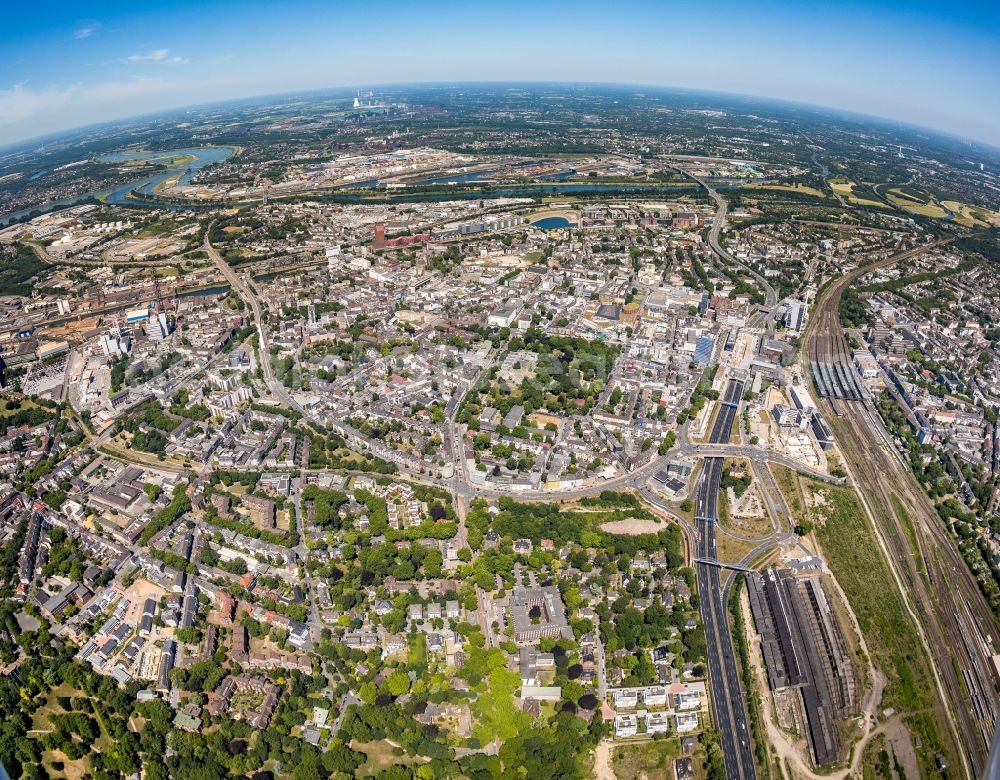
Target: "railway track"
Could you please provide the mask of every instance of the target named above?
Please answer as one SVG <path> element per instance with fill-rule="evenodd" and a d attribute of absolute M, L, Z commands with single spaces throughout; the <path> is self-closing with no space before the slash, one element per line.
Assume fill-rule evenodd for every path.
<path fill-rule="evenodd" d="M 971 618 L 971 611 L 965 608 L 971 597 L 979 597 L 978 589 L 973 582 L 974 593 L 969 593 L 965 565 L 936 515 L 928 516 L 907 483 L 907 475 L 894 459 L 883 458 L 879 464 L 871 456 L 880 442 L 864 433 L 871 423 L 851 404 L 842 426 L 837 426 L 841 449 L 872 506 L 880 508 L 882 534 L 893 558 L 893 564 L 906 586 L 918 615 L 943 689 L 948 697 L 960 743 L 973 772 L 978 773 L 984 764 L 995 724 L 992 716 L 997 704 L 997 682 L 990 655 L 970 653 L 966 638 L 978 635 L 980 623 Z M 893 508 L 893 496 L 907 508 L 914 526 L 915 548 Z M 993 678 L 990 688 L 970 692 L 960 681 L 958 670 L 967 671 L 978 681 Z M 975 699 L 986 701 L 988 705 L 977 710 Z M 855 438 L 848 434 L 849 428 L 859 432 Z"/>
<path fill-rule="evenodd" d="M 1000 704 L 1000 677 L 992 658 L 997 627 L 992 613 L 927 495 L 916 481 L 865 394 L 859 399 L 837 394 L 837 379 L 821 370 L 810 372 L 817 393 L 837 420 L 834 427 L 838 444 L 863 495 L 876 510 L 877 529 L 890 555 L 890 563 L 914 607 L 937 682 L 940 703 L 934 707 L 937 718 L 950 724 L 967 776 L 978 775 L 985 766 Z M 850 364 L 849 350 L 838 315 L 843 290 L 861 276 L 873 270 L 909 259 L 951 240 L 947 238 L 856 269 L 835 282 L 815 310 L 805 337 L 807 357 L 812 364 Z M 913 528 L 911 534 L 893 507 L 893 497 L 906 509 Z"/>

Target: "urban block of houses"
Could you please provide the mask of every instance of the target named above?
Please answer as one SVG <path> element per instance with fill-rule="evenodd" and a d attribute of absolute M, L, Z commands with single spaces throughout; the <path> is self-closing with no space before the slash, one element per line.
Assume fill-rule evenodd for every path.
<path fill-rule="evenodd" d="M 574 638 L 572 629 L 569 625 L 559 591 L 556 585 L 538 588 L 517 587 L 512 590 L 508 602 L 508 612 L 514 628 L 514 640 L 520 644 L 534 644 L 543 638 Z"/>
<path fill-rule="evenodd" d="M 214 718 L 229 712 L 234 695 L 240 691 L 249 691 L 263 696 L 261 703 L 256 709 L 246 712 L 239 712 L 232 715 L 235 719 L 245 719 L 253 729 L 263 729 L 267 727 L 277 703 L 281 689 L 273 682 L 262 676 L 244 675 L 227 677 L 216 691 L 208 707 L 209 712 Z"/>

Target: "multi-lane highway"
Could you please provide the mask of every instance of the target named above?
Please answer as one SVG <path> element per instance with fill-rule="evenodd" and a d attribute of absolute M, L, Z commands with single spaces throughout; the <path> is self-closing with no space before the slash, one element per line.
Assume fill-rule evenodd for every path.
<path fill-rule="evenodd" d="M 748 327 L 759 327 L 765 324 L 773 317 L 775 308 L 778 302 L 777 292 L 762 275 L 736 258 L 719 243 L 719 235 L 724 225 L 728 209 L 728 203 L 719 193 L 704 180 L 679 167 L 674 167 L 677 171 L 689 177 L 705 190 L 716 204 L 717 209 L 708 236 L 708 242 L 711 249 L 718 257 L 729 265 L 740 269 L 752 277 L 760 286 L 765 293 L 765 308 L 752 316 L 748 322 Z"/>
<path fill-rule="evenodd" d="M 716 724 L 720 732 L 727 777 L 755 780 L 756 775 L 743 696 L 726 609 L 726 591 L 721 584 L 719 567 L 710 563 L 717 560 L 715 528 L 724 457 L 741 455 L 759 463 L 769 458 L 782 460 L 784 456 L 729 442 L 744 390 L 744 381 L 730 380 L 706 445 L 687 443 L 671 453 L 705 457 L 705 465 L 697 492 L 697 531 L 684 523 L 697 539 L 696 557 L 704 562 L 698 564 L 700 607 L 707 638 L 709 675 Z M 270 365 L 267 333 L 258 295 L 250 280 L 240 277 L 211 245 L 206 238 L 205 248 L 223 275 L 252 311 L 260 341 L 260 361 L 266 384 L 274 396 L 290 407 L 310 416 L 276 378 Z M 453 399 L 448 409 L 449 443 L 457 468 L 448 480 L 413 473 L 401 463 L 401 471 L 422 481 L 436 483 L 453 490 L 460 501 L 477 494 L 488 495 L 492 491 L 477 489 L 468 483 L 461 463 L 462 445 L 452 423 L 461 399 Z M 567 499 L 614 487 L 635 487 L 649 497 L 646 482 L 666 459 L 654 458 L 650 463 L 621 478 L 588 486 L 577 491 L 544 492 L 544 496 L 526 495 L 522 498 Z M 365 447 L 360 433 L 343 424 L 336 424 L 337 428 L 355 445 Z M 725 201 L 719 198 L 720 210 L 712 233 L 716 236 L 725 216 Z M 768 291 L 768 304 L 773 307 L 777 296 L 762 278 L 761 283 Z M 725 257 L 726 253 L 720 247 L 717 251 Z"/>
<path fill-rule="evenodd" d="M 696 492 L 697 558 L 703 562 L 697 564 L 698 583 L 701 613 L 706 635 L 710 685 L 715 722 L 720 733 L 727 777 L 754 779 L 756 775 L 746 713 L 732 638 L 726 613 L 725 594 L 721 584 L 719 567 L 707 562 L 717 560 L 715 530 L 724 460 L 720 457 L 708 457 Z M 709 438 L 712 443 L 728 443 L 744 389 L 744 382 L 730 379 Z"/>
<path fill-rule="evenodd" d="M 519 497 L 526 499 L 572 500 L 603 490 L 616 490 L 643 487 L 648 479 L 670 459 L 678 457 L 706 457 L 710 448 L 721 446 L 718 456 L 743 457 L 759 460 L 763 458 L 806 472 L 819 479 L 834 479 L 821 472 L 804 467 L 784 455 L 744 445 L 730 445 L 727 438 L 723 441 L 709 440 L 708 444 L 683 443 L 666 457 L 653 457 L 650 462 L 631 473 L 574 490 L 557 491 L 545 490 L 527 492 Z M 461 392 L 450 400 L 446 414 L 446 434 L 455 470 L 450 478 L 439 478 L 424 473 L 419 462 L 409 462 L 402 456 L 376 449 L 380 445 L 367 439 L 361 432 L 343 422 L 333 423 L 333 427 L 350 442 L 364 450 L 393 461 L 402 472 L 420 481 L 432 483 L 451 490 L 465 498 L 474 496 L 491 497 L 507 495 L 505 491 L 471 486 L 465 477 L 463 447 L 453 419 L 465 394 Z M 251 310 L 259 337 L 259 358 L 266 385 L 274 396 L 286 405 L 310 418 L 312 417 L 274 376 L 269 357 L 269 342 L 258 294 L 249 278 L 243 277 L 232 269 L 208 239 L 211 228 L 206 231 L 204 247 L 210 258 L 231 287 Z M 716 235 L 725 218 L 726 202 L 705 183 L 698 180 L 717 200 L 719 205 L 712 235 Z M 762 277 L 757 280 L 765 287 L 769 307 L 773 307 L 777 295 Z M 735 407 L 730 407 L 725 416 L 730 427 L 735 419 Z M 746 268 L 720 247 L 717 251 L 729 261 Z M 496 360 L 493 355 L 484 371 Z M 748 272 L 757 276 L 750 268 Z"/>

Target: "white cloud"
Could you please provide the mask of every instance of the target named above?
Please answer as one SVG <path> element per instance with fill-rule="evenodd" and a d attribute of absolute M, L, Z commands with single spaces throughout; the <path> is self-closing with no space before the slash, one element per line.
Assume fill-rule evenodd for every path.
<path fill-rule="evenodd" d="M 137 53 L 132 55 L 127 58 L 129 62 L 136 63 L 152 63 L 170 65 L 174 65 L 187 64 L 188 60 L 181 56 L 175 55 L 171 55 L 169 49 L 157 49 L 142 53 Z"/>
<path fill-rule="evenodd" d="M 101 23 L 92 21 L 90 22 L 83 22 L 74 30 L 73 37 L 76 39 L 85 39 L 91 37 L 99 32 L 102 28 Z"/>
<path fill-rule="evenodd" d="M 34 90 L 22 83 L 5 90 L 0 89 L 0 140 L 9 133 L 16 137 L 22 128 L 36 127 L 36 134 L 47 131 L 50 122 L 66 115 L 79 117 L 78 122 L 99 121 L 104 110 L 122 116 L 122 109 L 133 107 L 128 113 L 135 113 L 135 106 L 147 110 L 155 107 L 157 99 L 172 99 L 184 94 L 191 88 L 188 84 L 156 78 L 137 77 L 132 79 L 86 84 L 77 83 Z"/>
<path fill-rule="evenodd" d="M 224 78 L 205 79 L 195 78 L 167 78 L 151 75 L 92 83 L 77 82 L 34 88 L 25 81 L 0 90 L 0 146 L 71 127 L 124 118 L 208 100 L 228 98 L 234 94 L 249 95 L 260 89 L 256 84 L 252 88 L 241 81 Z"/>
<path fill-rule="evenodd" d="M 41 113 L 62 108 L 68 104 L 79 90 L 79 85 L 71 85 L 64 87 L 51 87 L 36 91 L 26 88 L 24 84 L 17 84 L 7 90 L 0 90 L 0 126 L 20 122 L 31 118 Z"/>

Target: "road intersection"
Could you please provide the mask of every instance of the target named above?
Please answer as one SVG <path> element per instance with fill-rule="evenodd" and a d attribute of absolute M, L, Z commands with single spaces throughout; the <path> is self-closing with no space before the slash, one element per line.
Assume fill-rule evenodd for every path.
<path fill-rule="evenodd" d="M 717 562 L 716 523 L 723 462 L 726 457 L 748 458 L 757 474 L 767 470 L 767 461 L 778 463 L 827 481 L 844 481 L 800 464 L 785 455 L 745 444 L 730 444 L 730 436 L 744 391 L 744 381 L 731 379 L 707 443 L 684 441 L 664 456 L 653 456 L 649 462 L 630 473 L 581 488 L 560 491 L 548 490 L 526 491 L 515 496 L 521 500 L 573 500 L 608 490 L 634 489 L 659 510 L 677 520 L 695 543 L 699 584 L 700 608 L 708 642 L 708 662 L 715 720 L 720 732 L 728 777 L 756 778 L 741 684 L 736 664 L 725 604 L 732 578 L 723 589 Z M 459 517 L 463 517 L 467 502 L 473 498 L 501 496 L 510 494 L 473 485 L 466 478 L 463 434 L 454 419 L 466 393 L 475 385 L 474 381 L 451 399 L 446 409 L 446 450 L 451 456 L 453 469 L 449 477 L 417 460 L 393 454 L 346 423 L 315 419 L 275 377 L 270 361 L 268 336 L 257 290 L 251 278 L 238 275 L 211 244 L 206 234 L 205 249 L 229 284 L 252 313 L 258 336 L 258 358 L 266 385 L 273 397 L 318 425 L 336 430 L 358 449 L 389 459 L 410 479 L 451 489 L 460 507 Z M 704 458 L 705 466 L 697 486 L 696 529 L 650 487 L 651 477 L 675 458 Z M 760 543 L 739 565 L 745 567 L 786 537 L 777 521 L 774 533 L 754 540 Z M 721 206 L 709 237 L 715 252 L 743 267 L 717 244 L 718 233 L 725 216 L 725 201 L 701 181 Z M 764 489 L 763 493 L 773 516 L 788 512 Z M 776 303 L 776 294 L 762 278 L 770 310 Z"/>

